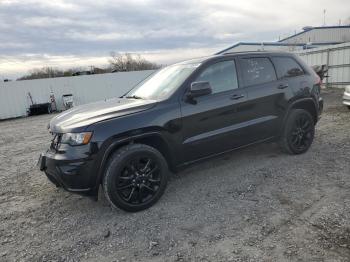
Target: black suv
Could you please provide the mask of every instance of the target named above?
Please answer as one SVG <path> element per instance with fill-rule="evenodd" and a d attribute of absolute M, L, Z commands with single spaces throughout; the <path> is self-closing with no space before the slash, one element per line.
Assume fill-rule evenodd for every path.
<path fill-rule="evenodd" d="M 129 211 L 138 211 L 152 206 L 162 195 L 166 187 L 169 169 L 174 171 L 193 162 L 263 141 L 279 141 L 283 150 L 292 154 L 300 154 L 308 150 L 314 138 L 315 126 L 323 107 L 323 102 L 320 96 L 320 79 L 311 69 L 296 56 L 288 53 L 252 52 L 218 55 L 179 63 L 163 68 L 140 83 L 125 95 L 119 98 L 85 105 L 68 110 L 53 118 L 48 127 L 53 136 L 51 146 L 39 159 L 40 168 L 54 184 L 72 192 L 83 193 L 96 198 L 101 184 L 106 197 L 113 206 Z"/>

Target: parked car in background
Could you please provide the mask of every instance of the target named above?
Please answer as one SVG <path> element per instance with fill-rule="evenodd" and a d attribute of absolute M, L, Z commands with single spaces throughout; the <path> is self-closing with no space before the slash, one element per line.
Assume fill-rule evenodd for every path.
<path fill-rule="evenodd" d="M 315 127 L 323 108 L 323 101 L 320 95 L 320 79 L 314 71 L 293 54 L 277 52 L 250 52 L 218 55 L 187 61 L 166 67 L 146 79 L 121 98 L 75 107 L 53 118 L 49 124 L 52 140 L 50 148 L 40 156 L 39 163 L 40 168 L 53 183 L 69 191 L 97 197 L 99 187 L 102 186 L 105 195 L 111 205 L 129 211 L 137 211 L 145 209 L 155 204 L 162 195 L 166 187 L 168 179 L 168 170 L 176 171 L 185 166 L 201 160 L 250 145 L 266 141 L 278 141 L 284 151 L 293 154 L 301 154 L 309 149 L 314 139 Z"/>
<path fill-rule="evenodd" d="M 349 85 L 345 87 L 345 89 L 343 97 L 343 104 L 347 106 L 350 111 L 350 85 Z"/>

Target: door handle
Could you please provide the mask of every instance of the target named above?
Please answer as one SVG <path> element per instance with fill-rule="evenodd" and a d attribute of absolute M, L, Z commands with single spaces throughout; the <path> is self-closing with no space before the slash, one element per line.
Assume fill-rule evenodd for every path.
<path fill-rule="evenodd" d="M 231 96 L 232 101 L 233 100 L 237 100 L 245 97 L 244 96 L 243 94 L 235 94 Z"/>
<path fill-rule="evenodd" d="M 283 89 L 288 88 L 289 85 L 286 83 L 278 85 L 278 89 Z"/>

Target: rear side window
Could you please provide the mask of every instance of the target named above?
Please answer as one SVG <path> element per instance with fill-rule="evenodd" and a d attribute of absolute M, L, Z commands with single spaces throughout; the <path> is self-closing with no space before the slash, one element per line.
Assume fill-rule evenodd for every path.
<path fill-rule="evenodd" d="M 246 86 L 248 86 L 266 83 L 277 80 L 276 79 L 276 75 L 275 70 L 272 63 L 268 58 L 263 57 L 260 57 L 256 58 L 243 58 L 239 61 L 241 61 L 242 72 L 244 81 Z"/>
<path fill-rule="evenodd" d="M 195 81 L 205 81 L 210 83 L 212 89 L 212 93 L 217 93 L 234 89 L 238 88 L 238 84 L 235 64 L 234 61 L 222 61 L 211 65 L 202 72 Z"/>
<path fill-rule="evenodd" d="M 277 73 L 278 78 L 285 78 L 299 76 L 304 74 L 304 72 L 300 65 L 293 59 L 289 57 L 273 57 L 272 60 L 275 65 Z"/>

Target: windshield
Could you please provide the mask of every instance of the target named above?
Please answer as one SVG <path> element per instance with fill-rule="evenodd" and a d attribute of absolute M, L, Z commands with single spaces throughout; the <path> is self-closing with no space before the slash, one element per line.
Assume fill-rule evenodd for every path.
<path fill-rule="evenodd" d="M 128 98 L 142 99 L 161 100 L 169 97 L 186 79 L 199 65 L 198 63 L 196 64 L 177 64 L 170 66 L 164 68 L 147 78 L 132 89 L 126 96 Z"/>

